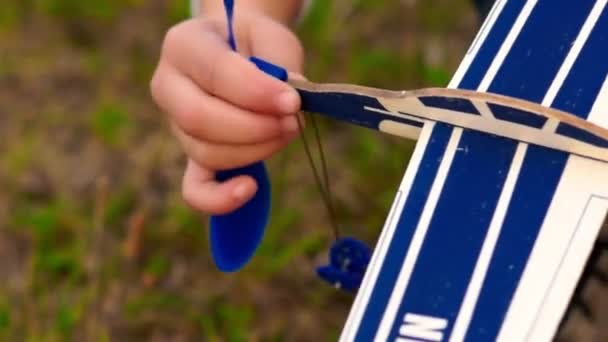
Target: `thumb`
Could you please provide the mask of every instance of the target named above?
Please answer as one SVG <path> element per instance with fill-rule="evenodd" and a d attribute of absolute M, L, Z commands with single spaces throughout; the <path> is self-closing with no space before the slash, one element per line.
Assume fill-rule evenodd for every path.
<path fill-rule="evenodd" d="M 277 22 L 268 19 L 266 20 L 259 20 L 255 21 L 255 25 L 251 22 L 249 41 L 252 55 L 265 59 L 272 63 L 277 64 L 291 72 L 302 73 L 303 69 L 303 57 L 304 55 L 302 46 L 297 36 L 286 27 Z"/>

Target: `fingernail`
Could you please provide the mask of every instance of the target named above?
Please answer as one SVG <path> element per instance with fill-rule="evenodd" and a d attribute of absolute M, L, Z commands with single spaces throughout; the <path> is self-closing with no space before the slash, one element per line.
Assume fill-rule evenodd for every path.
<path fill-rule="evenodd" d="M 281 125 L 284 133 L 294 133 L 299 131 L 299 127 L 297 119 L 295 115 L 293 116 L 286 117 L 281 120 Z"/>
<path fill-rule="evenodd" d="M 298 109 L 299 97 L 295 91 L 291 90 L 280 93 L 276 101 L 279 110 L 284 114 L 291 114 L 295 113 Z"/>
<path fill-rule="evenodd" d="M 245 184 L 241 184 L 237 186 L 236 186 L 233 191 L 233 196 L 238 199 L 241 200 L 247 199 L 251 196 L 249 187 Z"/>

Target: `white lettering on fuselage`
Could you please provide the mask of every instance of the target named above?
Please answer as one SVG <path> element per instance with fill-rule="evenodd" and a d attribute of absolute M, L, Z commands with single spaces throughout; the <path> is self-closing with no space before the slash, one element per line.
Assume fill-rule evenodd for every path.
<path fill-rule="evenodd" d="M 394 341 L 399 342 L 419 342 L 426 341 L 439 342 L 443 340 L 444 335 L 443 331 L 447 328 L 448 323 L 447 319 L 410 313 L 406 313 L 403 318 L 403 322 L 399 330 L 399 337 Z"/>

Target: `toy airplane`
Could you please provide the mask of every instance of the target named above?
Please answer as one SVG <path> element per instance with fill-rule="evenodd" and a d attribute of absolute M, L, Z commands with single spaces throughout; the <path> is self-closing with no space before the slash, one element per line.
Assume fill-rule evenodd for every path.
<path fill-rule="evenodd" d="M 421 128 L 425 122 L 434 122 L 495 135 L 519 141 L 555 149 L 584 157 L 608 162 L 608 130 L 568 113 L 532 102 L 501 95 L 456 89 L 432 88 L 397 92 L 352 85 L 328 84 L 318 84 L 297 80 L 288 81 L 301 94 L 303 110 L 327 115 L 336 119 L 403 137 L 411 137 L 412 129 Z"/>
<path fill-rule="evenodd" d="M 341 341 L 548 341 L 554 336 L 608 211 L 608 133 L 603 127 L 608 127 L 608 0 L 498 0 L 447 89 L 430 89 L 407 92 L 392 92 L 352 86 L 322 85 L 289 80 L 302 96 L 303 109 L 397 135 L 419 140 L 394 201 L 341 337 Z M 242 234 L 248 218 L 237 210 L 232 216 L 232 223 L 239 222 L 240 227 L 212 226 L 212 247 L 236 270 L 253 254 L 260 236 L 260 226 L 253 227 L 248 244 L 233 255 L 219 252 L 235 232 Z M 265 179 L 260 163 L 253 169 L 257 179 Z M 227 235 L 214 240 L 213 233 L 221 230 Z"/>

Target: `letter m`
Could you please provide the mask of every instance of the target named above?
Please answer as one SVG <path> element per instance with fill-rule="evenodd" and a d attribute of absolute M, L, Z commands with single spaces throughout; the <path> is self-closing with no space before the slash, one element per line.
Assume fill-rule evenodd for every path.
<path fill-rule="evenodd" d="M 407 338 L 414 338 L 429 341 L 442 341 L 443 337 L 443 330 L 447 328 L 448 322 L 446 319 L 409 313 L 406 313 L 399 331 L 400 337 Z"/>

